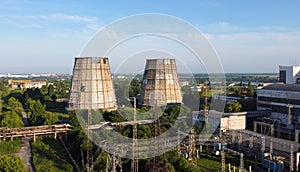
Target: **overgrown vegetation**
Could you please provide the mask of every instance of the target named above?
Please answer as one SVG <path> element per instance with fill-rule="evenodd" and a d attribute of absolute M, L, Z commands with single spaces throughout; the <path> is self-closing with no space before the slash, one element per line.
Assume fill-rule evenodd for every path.
<path fill-rule="evenodd" d="M 29 121 L 29 125 L 43 125 L 59 123 L 62 120 L 66 120 L 71 124 L 73 128 L 68 134 L 68 138 L 65 142 L 76 162 L 82 170 L 85 170 L 87 161 L 87 151 L 92 150 L 97 158 L 94 165 L 94 171 L 105 171 L 106 165 L 107 153 L 100 151 L 97 152 L 98 147 L 96 145 L 90 146 L 86 134 L 77 120 L 87 121 L 86 115 L 78 113 L 64 114 L 67 103 L 62 101 L 62 98 L 66 99 L 68 96 L 67 91 L 70 86 L 70 80 L 62 81 L 50 81 L 49 84 L 40 88 L 9 90 L 6 82 L 1 80 L 0 83 L 0 127 L 7 127 L 11 128 L 24 126 L 22 119 L 22 113 L 28 112 Z M 63 147 L 59 141 L 55 140 L 51 136 L 37 138 L 36 143 L 32 143 L 33 161 L 36 171 L 74 171 L 72 165 Z M 220 157 L 205 155 L 201 154 L 199 159 L 196 160 L 195 165 L 185 158 L 173 151 L 165 154 L 167 162 L 166 163 L 169 171 L 219 171 L 221 167 Z M 248 81 L 255 79 L 250 76 L 242 77 L 242 81 L 234 76 L 232 74 L 232 78 L 227 80 L 232 82 L 241 81 L 240 83 L 233 87 L 227 89 L 227 93 L 234 96 L 247 97 L 252 97 L 247 99 L 242 99 L 238 102 L 234 103 L 229 103 L 226 107 L 226 112 L 237 112 L 243 110 L 251 110 L 255 109 L 255 90 L 251 83 L 243 84 Z M 130 81 L 122 81 L 114 82 L 116 94 L 119 99 L 118 104 L 128 106 L 132 105 L 132 101 L 128 100 L 129 97 L 133 97 L 141 93 L 141 75 Z M 211 89 L 206 93 L 204 89 L 199 92 L 192 92 L 188 86 L 183 88 L 183 103 L 193 110 L 204 109 L 204 101 L 207 94 L 208 97 L 208 104 L 209 106 L 213 95 L 218 93 Z M 91 111 L 92 118 L 91 123 L 98 124 L 102 119 L 101 113 L 105 121 L 120 122 L 132 120 L 133 109 L 125 107 L 119 112 L 113 112 Z M 174 107 L 165 110 L 160 118 L 162 127 L 161 131 L 165 132 L 173 125 L 179 115 L 180 107 Z M 17 152 L 21 143 L 20 139 L 16 139 L 12 141 L 4 141 L 0 142 L 0 154 L 7 154 Z M 138 125 L 138 139 L 145 139 L 153 137 L 154 126 L 148 125 Z M 153 114 L 143 108 L 137 110 L 138 120 L 153 119 Z M 133 137 L 132 130 L 132 126 L 123 126 L 115 128 L 118 132 L 127 137 Z M 145 171 L 151 160 L 151 159 L 139 160 L 139 167 L 140 171 Z M 208 80 L 208 76 L 195 75 L 197 84 L 201 84 Z M 0 163 L 5 164 L 9 163 L 13 164 L 18 160 L 5 157 Z M 130 161 L 124 159 L 123 171 L 130 171 Z M 227 161 L 239 164 L 238 158 L 227 156 Z M 0 171 L 14 171 L 13 167 L 9 165 L 4 170 L 0 164 Z M 186 115 L 190 114 L 190 110 L 183 108 L 182 113 Z M 274 81 L 274 77 L 261 76 L 266 80 Z M 195 126 L 196 132 L 202 129 Z M 124 82 L 129 86 L 124 88 Z M 23 165 L 23 161 L 18 163 Z M 245 161 L 246 165 L 249 162 Z"/>
<path fill-rule="evenodd" d="M 26 170 L 23 160 L 20 160 L 22 159 L 16 156 L 0 155 L 0 171 L 5 172 L 25 172 Z"/>
<path fill-rule="evenodd" d="M 50 172 L 63 171 L 72 172 L 73 168 L 65 151 L 62 145 L 58 140 L 54 140 L 53 136 L 43 136 L 45 137 L 40 137 L 36 139 L 36 142 L 32 143 L 31 142 L 33 157 L 33 163 L 36 170 L 37 171 L 41 172 L 45 171 Z"/>
<path fill-rule="evenodd" d="M 0 155 L 11 154 L 16 153 L 19 149 L 21 145 L 21 139 L 17 138 L 13 139 L 15 140 L 1 141 L 0 144 Z"/>

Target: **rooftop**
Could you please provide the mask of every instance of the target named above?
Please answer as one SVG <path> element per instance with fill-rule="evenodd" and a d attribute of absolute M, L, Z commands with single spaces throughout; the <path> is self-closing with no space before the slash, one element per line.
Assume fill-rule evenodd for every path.
<path fill-rule="evenodd" d="M 262 89 L 267 90 L 272 90 L 285 91 L 289 91 L 300 92 L 300 84 L 272 84 L 268 85 L 262 88 Z"/>

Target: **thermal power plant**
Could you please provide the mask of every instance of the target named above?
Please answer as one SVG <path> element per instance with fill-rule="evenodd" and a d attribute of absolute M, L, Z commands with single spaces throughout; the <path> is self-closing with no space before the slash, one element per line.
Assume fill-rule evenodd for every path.
<path fill-rule="evenodd" d="M 111 111 L 112 110 L 116 110 L 117 108 L 116 98 L 113 85 L 108 58 L 92 57 L 84 57 L 80 58 L 75 58 L 75 62 L 73 72 L 72 82 L 71 87 L 69 99 L 69 110 L 86 109 L 99 109 Z"/>
<path fill-rule="evenodd" d="M 140 104 L 147 107 L 155 106 L 159 106 L 171 104 L 182 104 L 182 98 L 179 84 L 175 59 L 147 59 L 143 79 L 142 86 L 142 90 Z"/>

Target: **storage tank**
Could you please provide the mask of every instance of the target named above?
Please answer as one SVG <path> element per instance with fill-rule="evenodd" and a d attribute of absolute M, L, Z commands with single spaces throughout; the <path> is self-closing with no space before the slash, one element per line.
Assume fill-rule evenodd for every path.
<path fill-rule="evenodd" d="M 161 106 L 171 104 L 182 104 L 182 98 L 179 84 L 175 59 L 147 59 L 143 78 L 142 85 L 141 101 L 140 101 L 143 106 L 150 107 L 156 105 Z"/>
<path fill-rule="evenodd" d="M 113 85 L 108 58 L 96 57 L 81 57 L 79 58 L 75 58 L 75 62 L 73 70 L 72 82 L 70 91 L 69 100 L 69 110 L 86 109 L 99 109 L 111 111 L 117 109 L 116 98 Z"/>

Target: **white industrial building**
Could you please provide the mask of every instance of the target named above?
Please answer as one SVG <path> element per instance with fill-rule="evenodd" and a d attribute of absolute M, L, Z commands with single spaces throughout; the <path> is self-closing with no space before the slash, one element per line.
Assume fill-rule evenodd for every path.
<path fill-rule="evenodd" d="M 287 84 L 300 84 L 300 66 L 284 66 L 280 65 L 279 68 L 279 81 L 284 83 Z"/>
<path fill-rule="evenodd" d="M 271 84 L 257 90 L 257 109 L 260 110 L 270 110 L 271 112 L 271 117 L 275 119 L 279 119 L 281 122 L 281 124 L 285 124 L 289 127 L 287 128 L 292 128 L 299 129 L 300 127 L 300 84 Z"/>

